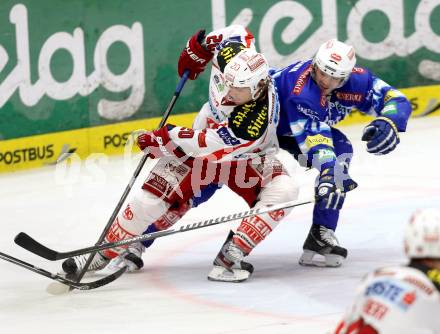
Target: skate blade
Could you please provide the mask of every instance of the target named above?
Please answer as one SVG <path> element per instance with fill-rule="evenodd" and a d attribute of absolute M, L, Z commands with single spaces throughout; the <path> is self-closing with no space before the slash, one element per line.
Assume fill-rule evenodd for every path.
<path fill-rule="evenodd" d="M 344 257 L 339 255 L 331 254 L 321 255 L 313 251 L 305 250 L 300 259 L 299 264 L 303 266 L 328 267 L 334 268 L 336 267 L 340 267 L 344 261 Z"/>
<path fill-rule="evenodd" d="M 208 275 L 207 278 L 211 281 L 226 282 L 230 282 L 237 283 L 242 282 L 246 280 L 250 277 L 251 273 L 245 270 L 239 269 L 232 269 L 232 271 L 230 271 L 223 267 L 219 266 L 214 266 L 214 267 Z"/>

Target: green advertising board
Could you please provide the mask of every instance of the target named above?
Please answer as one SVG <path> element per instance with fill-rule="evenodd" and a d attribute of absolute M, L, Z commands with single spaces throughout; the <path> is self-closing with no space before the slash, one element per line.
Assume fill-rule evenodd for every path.
<path fill-rule="evenodd" d="M 3 0 L 0 5 L 0 165 L 6 149 L 13 153 L 13 140 L 25 137 L 113 125 L 115 130 L 120 123 L 161 117 L 179 79 L 176 72 L 178 57 L 188 38 L 199 29 L 214 30 L 230 24 L 243 24 L 255 35 L 257 48 L 264 53 L 273 67 L 283 67 L 294 61 L 311 57 L 322 42 L 334 37 L 353 45 L 358 55 L 358 65 L 368 67 L 377 75 L 398 88 L 435 86 L 440 84 L 440 0 L 393 0 L 386 2 L 379 0 L 309 0 L 287 1 L 257 0 L 190 0 L 184 1 L 106 0 L 31 0 L 21 1 Z M 209 75 L 207 70 L 195 81 L 187 84 L 173 112 L 178 115 L 196 112 L 206 100 Z M 426 96 L 411 96 L 413 106 L 422 109 L 429 104 L 440 110 L 440 95 Z M 183 123 L 192 124 L 189 117 Z"/>

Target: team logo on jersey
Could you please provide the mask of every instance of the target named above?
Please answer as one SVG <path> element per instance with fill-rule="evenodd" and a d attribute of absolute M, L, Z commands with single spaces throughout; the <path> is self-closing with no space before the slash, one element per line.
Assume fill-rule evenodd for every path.
<path fill-rule="evenodd" d="M 299 95 L 301 92 L 310 76 L 309 75 L 312 69 L 312 65 L 309 65 L 300 75 L 297 80 L 293 89 L 292 93 L 295 95 Z"/>
<path fill-rule="evenodd" d="M 355 93 L 337 92 L 336 93 L 336 97 L 340 100 L 350 102 L 355 102 L 360 103 L 364 99 L 364 95 L 363 94 Z"/>
<path fill-rule="evenodd" d="M 225 127 L 224 127 L 217 129 L 217 133 L 226 145 L 230 146 L 234 146 L 240 144 L 240 142 L 237 138 L 233 137 Z"/>
<path fill-rule="evenodd" d="M 418 279 L 414 277 L 409 276 L 404 278 L 404 281 L 409 283 L 417 287 L 425 292 L 429 295 L 430 295 L 435 291 L 430 287 L 425 284 L 425 283 Z"/>
<path fill-rule="evenodd" d="M 327 104 L 326 108 L 327 112 L 327 116 L 325 117 L 324 122 L 330 126 L 336 124 L 347 116 L 352 110 L 354 106 L 352 105 L 347 105 L 349 106 L 344 105 L 338 101 L 336 101 L 332 102 L 330 99 Z"/>
<path fill-rule="evenodd" d="M 368 315 L 376 319 L 380 320 L 387 314 L 389 309 L 387 306 L 372 299 L 369 299 L 364 303 L 363 308 L 363 312 Z"/>
<path fill-rule="evenodd" d="M 312 136 L 308 136 L 306 139 L 306 144 L 309 149 L 310 149 L 313 147 L 320 145 L 324 145 L 328 146 L 333 147 L 333 142 L 331 138 L 324 137 L 323 135 L 319 134 Z"/>
<path fill-rule="evenodd" d="M 389 89 L 391 90 L 388 90 L 384 98 L 384 103 L 386 104 L 389 100 L 395 98 L 403 96 L 397 91 L 393 89 Z"/>
<path fill-rule="evenodd" d="M 389 281 L 377 281 L 367 287 L 365 294 L 367 296 L 373 296 L 382 298 L 392 303 L 401 309 L 406 310 L 414 303 L 417 298 L 415 291 L 408 291 L 408 287 L 400 286 Z"/>
<path fill-rule="evenodd" d="M 336 158 L 336 156 L 333 150 L 329 149 L 319 149 L 317 153 L 317 156 L 320 162 L 323 162 L 330 161 Z"/>
<path fill-rule="evenodd" d="M 382 110 L 381 114 L 384 115 L 396 115 L 398 111 L 397 110 L 397 106 L 396 102 L 391 102 L 386 104 Z"/>
<path fill-rule="evenodd" d="M 256 102 L 254 101 L 255 102 L 247 103 L 234 109 L 233 113 L 231 113 L 230 119 L 235 126 L 240 127 L 244 121 L 248 118 L 248 114 L 252 112 L 256 106 Z"/>
<path fill-rule="evenodd" d="M 297 105 L 297 110 L 302 113 L 311 118 L 314 120 L 319 121 L 319 113 L 316 111 L 309 108 L 302 106 L 304 105 L 298 104 Z"/>
<path fill-rule="evenodd" d="M 257 114 L 256 118 L 251 120 L 249 125 L 247 126 L 246 130 L 247 132 L 250 136 L 251 137 L 255 139 L 260 137 L 267 127 L 268 115 L 267 110 L 267 106 L 264 106 Z"/>
<path fill-rule="evenodd" d="M 255 140 L 261 137 L 266 130 L 269 122 L 268 115 L 268 110 L 267 99 L 254 101 L 235 107 L 229 118 L 229 125 L 235 135 L 246 140 Z"/>

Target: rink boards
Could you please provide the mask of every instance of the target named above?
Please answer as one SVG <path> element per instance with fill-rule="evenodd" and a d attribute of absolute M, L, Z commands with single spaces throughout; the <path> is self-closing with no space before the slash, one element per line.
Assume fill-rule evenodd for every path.
<path fill-rule="evenodd" d="M 151 130 L 156 128 L 160 122 L 160 117 L 117 123 L 113 124 L 53 133 L 0 141 L 0 172 L 8 172 L 51 165 L 64 160 L 69 157 L 73 159 L 82 160 L 88 159 L 91 161 L 103 158 L 108 155 L 127 154 L 133 151 L 132 132 L 141 129 Z M 414 110 L 412 117 L 423 117 L 440 114 L 440 86 L 427 86 L 421 87 L 402 89 L 410 101 Z M 169 117 L 168 123 L 190 127 L 196 113 L 187 113 Z M 370 117 L 354 112 L 341 122 L 341 126 L 367 122 Z"/>

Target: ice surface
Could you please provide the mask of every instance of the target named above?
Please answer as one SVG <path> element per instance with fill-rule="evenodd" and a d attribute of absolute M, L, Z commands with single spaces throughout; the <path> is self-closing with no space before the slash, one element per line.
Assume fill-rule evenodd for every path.
<path fill-rule="evenodd" d="M 368 154 L 360 139 L 362 126 L 343 128 L 353 142 L 355 153 L 350 174 L 361 186 L 348 195 L 337 232 L 340 243 L 349 249 L 349 256 L 343 267 L 335 269 L 300 267 L 297 262 L 311 221 L 312 205 L 295 209 L 279 226 L 248 258 L 256 270 L 249 281 L 239 284 L 211 282 L 206 279 L 211 264 L 230 228 L 236 228 L 236 222 L 161 238 L 144 254 L 145 268 L 141 273 L 125 275 L 108 286 L 88 292 L 75 291 L 61 296 L 51 296 L 44 290 L 51 280 L 0 260 L 0 333 L 128 333 L 135 331 L 146 333 L 194 334 L 265 333 L 325 333 L 332 329 L 352 299 L 356 286 L 363 275 L 379 266 L 403 263 L 405 259 L 402 252 L 402 226 L 416 208 L 433 206 L 440 207 L 439 144 L 440 118 L 411 119 L 407 134 L 401 135 L 401 143 L 394 153 L 380 157 Z M 64 169 L 52 167 L 0 176 L 1 216 L 0 250 L 54 272 L 60 268 L 60 262 L 49 262 L 23 250 L 13 243 L 14 235 L 23 230 L 50 247 L 63 251 L 84 247 L 95 243 L 120 197 L 136 165 L 136 159 L 95 157 Z M 210 201 L 189 213 L 181 223 L 186 223 L 246 209 L 245 202 L 227 189 L 222 189 Z M 280 155 L 295 176 L 301 188 L 300 198 L 311 197 L 315 172 L 302 170 L 286 153 Z"/>

